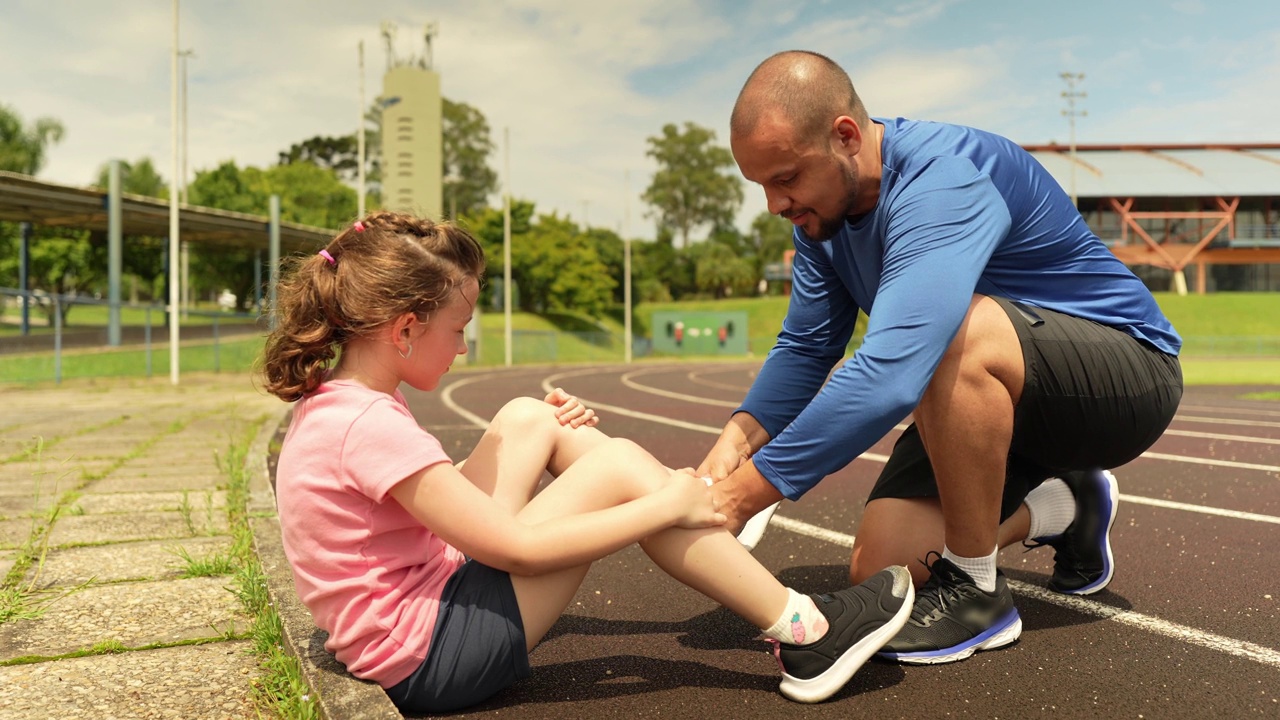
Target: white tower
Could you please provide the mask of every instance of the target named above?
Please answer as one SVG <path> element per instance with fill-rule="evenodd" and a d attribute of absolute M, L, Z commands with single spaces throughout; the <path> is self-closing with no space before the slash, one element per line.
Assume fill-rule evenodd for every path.
<path fill-rule="evenodd" d="M 400 61 L 395 57 L 394 46 L 395 25 L 383 22 L 382 33 L 387 45 L 388 68 L 384 77 L 380 103 L 382 107 L 382 203 L 387 209 L 406 212 L 436 220 L 443 219 L 443 190 L 442 103 L 439 74 L 434 71 L 431 49 L 432 40 L 439 30 L 434 22 L 424 27 L 425 54 Z"/>

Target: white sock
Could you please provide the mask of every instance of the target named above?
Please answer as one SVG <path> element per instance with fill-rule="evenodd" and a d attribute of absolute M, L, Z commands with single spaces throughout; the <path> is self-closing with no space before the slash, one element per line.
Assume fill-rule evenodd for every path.
<path fill-rule="evenodd" d="M 944 547 L 942 557 L 950 561 L 970 576 L 978 587 L 987 592 L 995 591 L 997 547 L 986 557 L 972 558 L 964 558 L 956 555 Z"/>
<path fill-rule="evenodd" d="M 1076 509 L 1074 495 L 1064 481 L 1058 478 L 1050 478 L 1028 493 L 1024 501 L 1030 513 L 1030 526 L 1027 537 L 1032 540 L 1060 535 L 1068 528 L 1074 519 Z"/>
<path fill-rule="evenodd" d="M 764 630 L 765 636 L 783 643 L 798 645 L 810 644 L 820 639 L 828 631 L 828 623 L 825 616 L 818 609 L 810 596 L 800 594 L 788 587 L 789 597 L 788 603 L 783 613 L 772 626 Z"/>

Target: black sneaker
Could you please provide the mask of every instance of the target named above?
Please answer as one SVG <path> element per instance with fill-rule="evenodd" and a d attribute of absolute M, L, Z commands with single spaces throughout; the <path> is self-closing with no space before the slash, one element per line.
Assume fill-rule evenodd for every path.
<path fill-rule="evenodd" d="M 1030 546 L 1049 545 L 1055 549 L 1055 569 L 1049 584 L 1050 589 L 1064 594 L 1089 595 L 1104 589 L 1113 578 L 1114 560 L 1110 540 L 1110 532 L 1117 515 L 1118 505 L 1118 485 L 1114 475 L 1104 470 L 1064 473 L 1062 479 L 1075 496 L 1076 510 L 1072 524 L 1060 535 L 1032 540 Z"/>
<path fill-rule="evenodd" d="M 888 640 L 899 632 L 911 610 L 914 593 L 909 571 L 904 566 L 893 566 L 882 571 L 858 585 L 835 593 L 810 596 L 830 624 L 826 634 L 816 642 L 805 645 L 776 643 L 776 654 L 783 673 L 779 691 L 790 700 L 806 703 L 821 702 L 840 690 L 866 661 Z"/>
<path fill-rule="evenodd" d="M 1022 624 L 1004 576 L 997 571 L 995 592 L 990 593 L 980 590 L 968 574 L 936 552 L 931 552 L 924 562 L 931 572 L 931 577 L 916 595 L 910 618 L 899 634 L 887 643 L 878 654 L 884 658 L 912 664 L 936 664 L 963 660 L 978 650 L 994 649 L 1013 643 L 1020 635 Z M 937 557 L 930 565 L 928 557 Z"/>

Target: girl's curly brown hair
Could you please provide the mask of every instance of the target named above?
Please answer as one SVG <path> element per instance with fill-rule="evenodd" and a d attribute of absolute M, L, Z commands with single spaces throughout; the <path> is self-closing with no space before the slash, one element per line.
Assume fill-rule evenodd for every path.
<path fill-rule="evenodd" d="M 481 246 L 468 232 L 450 223 L 439 223 L 405 214 L 384 211 L 373 213 L 337 235 L 320 254 L 291 258 L 278 284 L 274 327 L 267 337 L 262 366 L 264 389 L 286 401 L 293 402 L 316 390 L 335 357 L 349 339 L 369 333 L 409 311 L 425 321 L 467 277 L 482 281 L 485 264 Z"/>

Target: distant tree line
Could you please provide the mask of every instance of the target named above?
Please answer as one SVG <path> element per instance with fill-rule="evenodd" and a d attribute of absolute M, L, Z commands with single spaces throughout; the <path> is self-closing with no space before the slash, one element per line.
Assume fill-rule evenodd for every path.
<path fill-rule="evenodd" d="M 784 220 L 762 212 L 744 233 L 733 225 L 743 199 L 743 187 L 728 149 L 716 145 L 714 131 L 688 123 L 667 125 L 648 140 L 647 156 L 659 166 L 642 197 L 657 228 L 657 240 L 632 242 L 633 298 L 637 303 L 696 297 L 742 296 L 757 293 L 767 263 L 779 261 L 790 244 L 791 226 Z M 540 214 L 531 202 L 515 199 L 512 208 L 512 275 L 520 309 L 534 312 L 575 311 L 598 317 L 616 310 L 623 300 L 623 238 L 612 230 L 585 226 L 556 213 Z M 356 216 L 357 143 L 355 133 L 342 136 L 314 136 L 279 152 L 277 163 L 265 169 L 228 162 L 198 171 L 186 191 L 189 204 L 260 215 L 267 214 L 270 195 L 280 196 L 282 220 L 337 229 Z M 488 121 L 477 107 L 445 99 L 443 105 L 443 163 L 445 212 L 477 234 L 489 257 L 489 277 L 481 302 L 490 302 L 501 287 L 503 222 L 501 209 L 495 205 L 498 175 L 489 164 L 495 149 Z M 30 287 L 53 293 L 106 294 L 106 234 L 37 225 L 31 245 Z M 64 137 L 60 121 L 45 117 L 26 124 L 15 109 L 0 105 L 0 169 L 32 175 L 41 171 L 49 149 Z M 199 298 L 230 288 L 246 311 L 254 296 L 254 251 L 193 245 L 190 280 Z M 130 237 L 125 245 L 123 263 L 129 300 L 148 301 L 165 297 L 165 239 Z M 122 191 L 167 200 L 168 185 L 149 157 L 121 163 Z M 366 114 L 366 202 L 369 209 L 380 206 L 380 111 L 376 105 Z M 17 224 L 0 222 L 0 286 L 17 286 Z M 104 162 L 94 182 L 106 188 L 108 167 Z"/>

